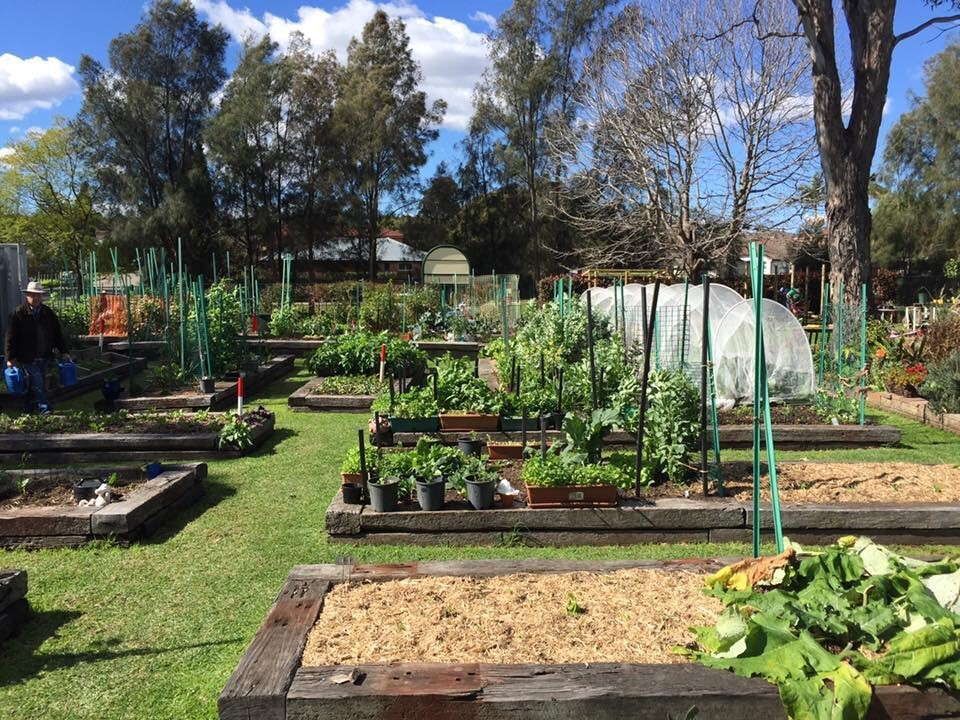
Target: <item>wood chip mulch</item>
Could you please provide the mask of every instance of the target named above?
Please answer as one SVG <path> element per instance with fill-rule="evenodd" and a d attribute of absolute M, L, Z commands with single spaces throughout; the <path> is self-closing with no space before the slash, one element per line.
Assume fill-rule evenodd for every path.
<path fill-rule="evenodd" d="M 407 662 L 564 663 L 624 662 L 629 663 L 677 663 L 685 661 L 670 649 L 692 642 L 689 626 L 713 624 L 722 608 L 720 601 L 703 595 L 704 575 L 680 570 L 634 569 L 607 573 L 519 574 L 489 578 L 459 577 L 434 577 L 336 585 L 327 595 L 318 621 L 310 633 L 301 663 L 306 666 Z"/>

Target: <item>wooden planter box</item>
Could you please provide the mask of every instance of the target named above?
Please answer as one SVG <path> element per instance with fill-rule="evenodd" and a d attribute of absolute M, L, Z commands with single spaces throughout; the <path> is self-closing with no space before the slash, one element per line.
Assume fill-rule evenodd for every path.
<path fill-rule="evenodd" d="M 427 513 L 407 509 L 377 514 L 370 509 L 344 504 L 337 494 L 326 510 L 325 525 L 330 541 L 399 545 L 500 546 L 507 540 L 533 546 L 623 546 L 644 543 L 750 543 L 753 519 L 752 505 L 732 499 L 713 497 L 637 499 L 622 498 L 616 507 L 563 507 L 531 508 L 518 501 L 513 507 L 476 511 L 465 501 L 450 501 L 443 512 Z M 831 544 L 842 535 L 866 535 L 883 544 L 916 545 L 943 544 L 960 545 L 960 503 L 879 503 L 783 504 L 781 514 L 785 535 L 802 544 Z M 773 519 L 765 502 L 761 522 L 764 538 L 770 538 Z"/>
<path fill-rule="evenodd" d="M 168 466 L 157 477 L 140 482 L 136 496 L 100 507 L 78 507 L 72 504 L 57 506 L 34 506 L 0 510 L 0 548 L 39 548 L 77 546 L 95 539 L 112 538 L 123 543 L 149 535 L 176 511 L 193 503 L 203 495 L 203 480 L 208 472 L 205 462 L 184 465 Z M 127 473 L 138 472 L 136 467 L 78 470 L 62 470 L 65 474 L 75 476 L 112 472 Z M 10 470 L 11 476 L 52 472 L 47 470 Z"/>
<path fill-rule="evenodd" d="M 528 508 L 578 508 L 601 507 L 615 507 L 619 501 L 619 495 L 616 487 L 604 485 L 582 486 L 539 487 L 526 485 Z"/>
<path fill-rule="evenodd" d="M 522 444 L 504 443 L 488 442 L 487 447 L 488 455 L 490 460 L 513 459 L 522 459 L 524 447 Z"/>
<path fill-rule="evenodd" d="M 902 436 L 899 428 L 887 425 L 839 425 L 774 425 L 774 438 L 777 449 L 814 449 L 872 447 L 898 444 Z M 720 446 L 725 449 L 748 448 L 752 446 L 752 425 L 724 425 L 720 427 Z M 632 447 L 635 443 L 635 435 L 624 431 L 612 431 L 605 436 L 604 444 L 609 447 Z M 394 443 L 406 446 L 415 445 L 419 437 L 418 433 L 399 433 L 394 431 Z M 436 434 L 444 444 L 457 444 L 457 431 L 443 432 Z M 521 432 L 498 432 L 498 440 L 521 441 Z M 563 437 L 563 433 L 555 430 L 548 430 L 545 435 L 549 443 Z"/>
<path fill-rule="evenodd" d="M 373 395 L 343 395 L 317 394 L 313 392 L 314 388 L 323 381 L 323 378 L 313 378 L 294 392 L 288 398 L 288 406 L 296 410 L 340 412 L 365 412 L 369 410 L 375 399 Z"/>
<path fill-rule="evenodd" d="M 17 569 L 0 569 L 0 643 L 18 633 L 23 623 L 29 614 L 29 607 L 26 599 L 27 589 L 27 571 Z"/>
<path fill-rule="evenodd" d="M 691 707 L 697 707 L 700 718 L 784 720 L 785 714 L 776 687 L 761 679 L 742 677 L 690 663 L 637 665 L 627 663 L 512 665 L 477 663 L 405 663 L 302 667 L 301 656 L 309 633 L 322 612 L 325 595 L 338 583 L 387 581 L 430 576 L 494 577 L 515 573 L 609 572 L 630 568 L 713 572 L 730 560 L 622 561 L 533 560 L 441 561 L 388 565 L 312 565 L 295 567 L 219 697 L 219 720 L 394 720 L 400 718 L 550 720 L 661 720 L 684 717 Z M 875 689 L 869 719 L 917 720 L 960 715 L 960 699 L 940 689 L 917 690 L 908 686 L 881 686 Z"/>
<path fill-rule="evenodd" d="M 67 387 L 59 386 L 48 389 L 47 395 L 51 402 L 54 402 L 86 393 L 99 388 L 105 380 L 117 377 L 123 378 L 128 376 L 131 365 L 135 373 L 145 368 L 147 363 L 143 357 L 137 357 L 130 361 L 127 356 L 112 352 L 106 352 L 99 358 L 107 360 L 111 363 L 109 367 L 79 376 L 75 384 Z M 25 399 L 21 396 L 13 396 L 4 390 L 0 394 L 0 408 L 20 409 Z M 84 358 L 80 356 L 74 358 L 76 363 L 82 367 Z M 92 354 L 97 357 L 96 351 L 87 349 L 80 352 L 86 354 Z"/>
<path fill-rule="evenodd" d="M 956 434 L 960 435 L 960 414 L 936 413 L 929 406 L 929 402 L 922 398 L 904 396 L 889 392 L 880 392 L 870 391 L 867 396 L 867 401 L 870 406 L 907 417 L 913 420 Z"/>
<path fill-rule="evenodd" d="M 208 410 L 223 409 L 235 405 L 237 396 L 237 378 L 217 380 L 214 393 L 205 394 L 199 392 L 199 382 L 193 390 L 186 390 L 179 394 L 160 396 L 146 396 L 119 398 L 116 402 L 116 407 L 133 411 L 168 409 L 204 409 Z M 292 372 L 295 359 L 293 355 L 274 357 L 255 371 L 247 372 L 245 378 L 245 390 L 247 398 L 251 397 L 256 390 Z"/>
<path fill-rule="evenodd" d="M 256 450 L 274 433 L 275 417 L 271 417 L 251 430 L 252 447 L 245 449 L 219 448 L 219 432 L 181 433 L 121 433 L 117 432 L 89 433 L 20 433 L 0 434 L 0 464 L 19 464 L 25 460 L 61 463 L 98 462 L 106 460 L 141 461 L 240 457 Z"/>
<path fill-rule="evenodd" d="M 497 431 L 499 423 L 499 416 L 491 414 L 463 413 L 444 413 L 439 416 L 441 430 L 446 431 L 454 431 L 458 432 L 467 431 Z"/>

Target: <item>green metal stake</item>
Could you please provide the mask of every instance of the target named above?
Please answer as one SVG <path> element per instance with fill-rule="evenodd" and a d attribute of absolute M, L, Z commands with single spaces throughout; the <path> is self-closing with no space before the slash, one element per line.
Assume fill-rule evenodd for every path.
<path fill-rule="evenodd" d="M 760 494 L 760 385 L 761 377 L 760 364 L 762 360 L 761 353 L 761 299 L 757 286 L 757 264 L 758 264 L 756 243 L 751 242 L 749 250 L 755 325 L 754 350 L 755 348 L 754 375 L 753 426 L 752 449 L 753 473 L 752 504 L 753 514 L 752 535 L 753 553 L 754 557 L 760 557 L 761 517 Z"/>
<path fill-rule="evenodd" d="M 183 270 L 182 242 L 180 237 L 178 237 L 178 249 L 177 253 L 178 269 L 177 279 L 179 307 L 179 328 L 180 350 L 180 358 L 181 372 L 186 372 L 186 328 L 185 324 L 186 318 L 186 304 Z"/>
<path fill-rule="evenodd" d="M 865 423 L 866 374 L 867 364 L 867 286 L 864 282 L 861 286 L 861 313 L 860 336 L 860 372 L 859 387 L 858 410 L 859 423 L 862 427 Z"/>
<path fill-rule="evenodd" d="M 826 350 L 828 331 L 828 326 L 830 303 L 830 287 L 829 283 L 822 283 L 821 310 L 821 326 L 819 347 L 818 370 L 818 388 L 823 385 L 825 373 L 826 355 Z"/>

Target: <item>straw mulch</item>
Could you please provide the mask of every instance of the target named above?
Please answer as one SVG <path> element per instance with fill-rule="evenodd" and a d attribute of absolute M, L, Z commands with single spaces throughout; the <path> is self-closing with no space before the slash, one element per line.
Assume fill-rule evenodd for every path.
<path fill-rule="evenodd" d="M 943 503 L 960 501 L 960 467 L 953 465 L 928 465 L 908 463 L 785 463 L 778 467 L 778 483 L 781 501 L 789 503 L 868 503 L 872 502 L 911 503 Z M 752 481 L 748 468 L 741 468 L 742 472 L 731 471 L 725 481 L 728 494 L 741 499 L 749 499 L 752 489 Z M 769 499 L 769 482 L 765 477 L 762 488 L 764 499 Z"/>
<path fill-rule="evenodd" d="M 337 585 L 327 596 L 319 620 L 310 633 L 301 663 L 308 666 L 405 662 L 557 663 L 625 662 L 630 663 L 671 663 L 684 662 L 670 648 L 691 642 L 690 625 L 713 624 L 722 606 L 716 599 L 703 596 L 704 575 L 680 571 L 638 569 L 605 573 L 519 574 L 489 578 L 435 577 Z"/>

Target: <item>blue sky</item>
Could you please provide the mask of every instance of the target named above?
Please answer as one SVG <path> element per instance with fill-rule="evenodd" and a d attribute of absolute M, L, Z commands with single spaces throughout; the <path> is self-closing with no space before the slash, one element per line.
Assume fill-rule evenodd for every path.
<path fill-rule="evenodd" d="M 301 30 L 317 45 L 342 51 L 350 36 L 358 32 L 377 4 L 405 18 L 415 54 L 422 63 L 427 91 L 448 101 L 450 108 L 439 140 L 431 148 L 431 161 L 424 173 L 428 175 L 441 159 L 455 167 L 460 157 L 455 149 L 470 111 L 470 92 L 484 65 L 483 37 L 491 20 L 509 5 L 509 0 L 395 0 L 383 4 L 367 0 L 194 0 L 204 17 L 223 23 L 236 39 L 248 32 L 269 32 L 276 38 L 294 29 Z M 71 72 L 84 52 L 104 60 L 110 38 L 135 26 L 145 5 L 139 0 L 0 0 L 0 148 L 21 137 L 30 129 L 48 127 L 56 115 L 73 115 L 80 106 L 80 92 Z M 945 46 L 949 38 L 933 29 L 900 45 L 895 54 L 883 134 L 909 106 L 910 93 L 922 92 L 923 62 Z M 896 26 L 900 32 L 931 16 L 918 0 L 900 0 Z M 237 42 L 232 43 L 228 56 L 231 66 L 237 57 Z"/>

